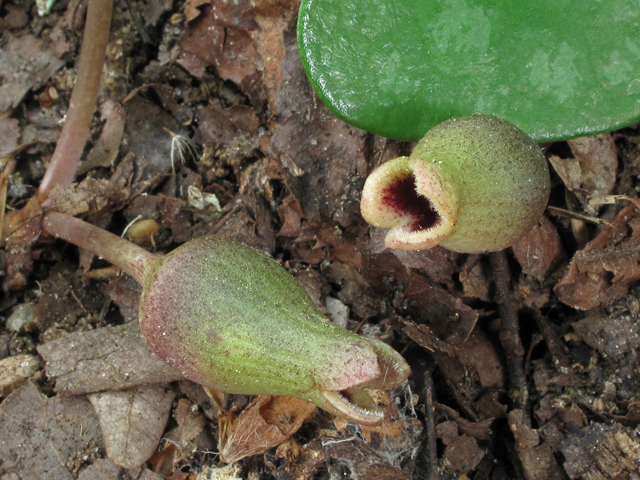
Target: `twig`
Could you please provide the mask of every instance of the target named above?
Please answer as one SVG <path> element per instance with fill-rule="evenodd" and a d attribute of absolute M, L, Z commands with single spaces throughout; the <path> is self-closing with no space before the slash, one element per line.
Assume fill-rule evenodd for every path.
<path fill-rule="evenodd" d="M 611 227 L 613 225 L 606 220 L 586 215 L 571 211 L 556 207 L 548 206 L 547 211 L 552 215 L 572 219 L 579 220 L 596 224 L 603 224 Z"/>
<path fill-rule="evenodd" d="M 520 339 L 517 313 L 513 305 L 510 287 L 510 276 L 507 258 L 505 250 L 489 253 L 496 289 L 496 301 L 498 305 L 502 330 L 499 337 L 505 353 L 509 383 L 509 393 L 512 403 L 512 408 L 521 410 L 523 414 L 522 424 L 530 427 L 530 422 L 525 412 L 528 399 L 528 394 L 523 364 L 525 352 Z"/>
<path fill-rule="evenodd" d="M 433 372 L 435 368 L 435 362 L 429 358 L 429 364 L 426 369 L 424 376 L 425 416 L 425 428 L 423 434 L 423 441 L 417 456 L 415 467 L 412 474 L 412 480 L 440 480 L 437 457 L 437 439 L 435 425 L 435 410 L 433 405 L 434 399 L 434 387 L 432 379 Z"/>

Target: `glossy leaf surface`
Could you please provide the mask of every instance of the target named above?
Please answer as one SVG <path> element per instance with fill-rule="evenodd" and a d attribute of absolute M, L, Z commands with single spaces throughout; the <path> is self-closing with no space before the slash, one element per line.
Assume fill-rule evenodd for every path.
<path fill-rule="evenodd" d="M 635 0 L 534 0 L 523 2 L 503 0 L 302 0 L 298 23 L 298 42 L 303 64 L 319 96 L 337 116 L 358 127 L 390 138 L 417 141 L 432 127 L 447 119 L 479 112 L 498 116 L 516 125 L 538 142 L 569 138 L 614 129 L 640 120 L 640 4 Z"/>

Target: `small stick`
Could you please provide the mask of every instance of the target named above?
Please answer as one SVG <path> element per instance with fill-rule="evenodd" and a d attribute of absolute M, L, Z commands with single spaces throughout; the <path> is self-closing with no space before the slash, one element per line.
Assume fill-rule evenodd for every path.
<path fill-rule="evenodd" d="M 432 377 L 435 366 L 435 362 L 429 358 L 429 363 L 424 374 L 425 415 L 425 425 L 422 444 L 417 455 L 416 464 L 412 474 L 412 480 L 440 480 L 438 465 L 437 454 L 437 438 L 435 424 L 434 393 L 434 387 Z"/>
<path fill-rule="evenodd" d="M 610 227 L 613 226 L 609 221 L 595 217 L 590 216 L 571 211 L 556 207 L 548 206 L 547 210 L 551 215 L 556 216 L 588 222 L 596 224 L 602 224 L 606 225 Z"/>
<path fill-rule="evenodd" d="M 528 400 L 528 393 L 523 365 L 525 352 L 520 339 L 517 313 L 513 305 L 510 287 L 510 276 L 507 258 L 505 250 L 489 253 L 496 289 L 496 299 L 501 319 L 501 331 L 499 337 L 505 353 L 509 383 L 509 395 L 512 401 L 512 408 L 521 410 L 523 414 L 523 425 L 530 426 L 529 420 L 525 414 Z"/>

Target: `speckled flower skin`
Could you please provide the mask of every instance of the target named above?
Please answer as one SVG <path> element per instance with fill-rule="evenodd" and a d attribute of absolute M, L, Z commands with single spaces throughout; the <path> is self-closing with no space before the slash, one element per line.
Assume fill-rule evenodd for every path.
<path fill-rule="evenodd" d="M 265 254 L 233 241 L 210 236 L 194 239 L 168 254 L 157 262 L 146 279 L 140 304 L 140 319 L 142 331 L 152 350 L 189 380 L 230 393 L 286 395 L 305 399 L 323 408 L 364 424 L 379 424 L 379 414 L 368 409 L 372 405 L 352 404 L 349 400 L 360 397 L 358 388 L 388 388 L 404 381 L 409 373 L 408 366 L 399 354 L 382 342 L 354 334 L 334 324 L 318 311 L 306 292 L 279 264 Z"/>
<path fill-rule="evenodd" d="M 389 229 L 386 240 L 387 247 L 411 250 L 430 248 L 438 244 L 451 250 L 466 253 L 480 253 L 507 248 L 536 222 L 546 207 L 550 186 L 547 163 L 539 147 L 523 132 L 508 122 L 490 115 L 476 114 L 446 121 L 431 129 L 416 146 L 410 157 L 400 157 L 380 166 L 367 180 L 363 192 L 361 208 L 364 218 L 371 224 Z M 426 209 L 437 212 L 437 219 L 427 222 L 415 208 L 417 201 L 426 202 Z M 412 198 L 398 188 L 414 189 Z M 413 177 L 411 182 L 406 181 L 407 176 Z"/>

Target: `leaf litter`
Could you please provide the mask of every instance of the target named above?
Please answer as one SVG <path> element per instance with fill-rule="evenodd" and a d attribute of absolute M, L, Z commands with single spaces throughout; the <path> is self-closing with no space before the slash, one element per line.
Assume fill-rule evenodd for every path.
<path fill-rule="evenodd" d="M 492 274 L 486 258 L 438 249 L 415 253 L 384 250 L 382 231 L 368 227 L 359 216 L 360 191 L 366 174 L 381 162 L 410 151 L 410 145 L 375 137 L 335 119 L 316 97 L 301 68 L 295 41 L 296 1 L 196 0 L 174 7 L 168 2 L 133 2 L 115 14 L 106 65 L 106 78 L 77 185 L 55 191 L 58 207 L 121 235 L 131 221 L 152 220 L 158 226 L 145 246 L 161 253 L 202 234 L 226 235 L 270 253 L 302 283 L 318 306 L 353 330 L 378 336 L 403 352 L 414 370 L 409 383 L 379 399 L 388 414 L 380 430 L 360 428 L 287 398 L 252 398 L 209 391 L 183 380 L 149 351 L 137 327 L 138 286 L 100 260 L 63 243 L 41 238 L 37 221 L 9 226 L 20 233 L 1 256 L 6 285 L 24 282 L 25 288 L 2 298 L 0 315 L 7 319 L 15 305 L 33 304 L 35 318 L 14 330 L 0 326 L 0 384 L 6 397 L 0 404 L 0 477 L 100 479 L 219 478 L 421 478 L 417 466 L 433 444 L 438 465 L 428 478 L 468 475 L 473 478 L 637 478 L 640 450 L 634 430 L 640 421 L 638 366 L 640 296 L 637 246 L 640 137 L 638 127 L 550 145 L 545 149 L 553 170 L 554 189 L 549 214 L 513 247 L 510 262 L 530 392 L 527 411 L 511 409 Z M 20 209 L 41 177 L 68 104 L 83 17 L 79 2 L 68 2 L 43 19 L 16 5 L 5 4 L 1 51 L 4 79 L 0 87 L 0 156 L 18 160 L 7 184 L 7 206 Z M 197 146 L 179 158 L 176 136 Z M 433 398 L 427 406 L 425 374 L 434 386 Z M 39 217 L 39 205 L 31 205 L 32 218 Z"/>

